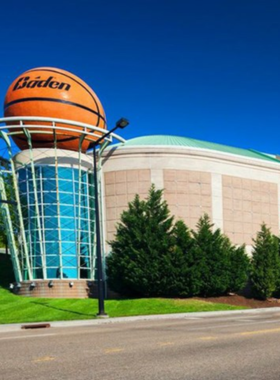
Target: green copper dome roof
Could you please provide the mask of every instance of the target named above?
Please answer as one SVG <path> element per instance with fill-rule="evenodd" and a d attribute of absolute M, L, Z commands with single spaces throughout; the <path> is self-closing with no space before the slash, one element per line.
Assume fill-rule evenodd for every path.
<path fill-rule="evenodd" d="M 165 146 L 197 148 L 204 149 L 232 154 L 246 157 L 251 158 L 259 159 L 272 162 L 276 162 L 280 164 L 280 160 L 278 160 L 271 155 L 265 154 L 252 149 L 237 148 L 225 145 L 193 139 L 191 138 L 175 136 L 165 135 L 153 135 L 149 136 L 138 137 L 128 140 L 123 144 L 118 144 L 119 146 L 128 147 L 153 146 Z"/>

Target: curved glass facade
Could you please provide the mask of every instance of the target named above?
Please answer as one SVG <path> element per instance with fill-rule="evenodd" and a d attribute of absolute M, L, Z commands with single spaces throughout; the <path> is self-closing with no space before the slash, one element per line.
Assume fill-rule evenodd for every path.
<path fill-rule="evenodd" d="M 94 189 L 92 173 L 87 170 L 78 169 L 73 167 L 50 166 L 35 164 L 35 174 L 33 178 L 31 166 L 26 166 L 17 170 L 20 200 L 24 210 L 23 218 L 26 238 L 32 272 L 34 279 L 44 279 L 67 278 L 72 279 L 91 278 L 91 272 L 93 256 L 94 222 Z M 27 278 L 27 273 L 22 277 Z"/>

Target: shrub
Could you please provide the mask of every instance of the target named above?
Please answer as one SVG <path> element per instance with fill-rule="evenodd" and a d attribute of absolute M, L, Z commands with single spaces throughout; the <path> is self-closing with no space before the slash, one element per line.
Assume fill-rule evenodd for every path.
<path fill-rule="evenodd" d="M 248 256 L 245 251 L 245 245 L 238 247 L 232 245 L 230 248 L 229 253 L 230 266 L 229 267 L 229 279 L 228 292 L 232 292 L 234 293 L 238 292 L 244 288 L 248 282 L 250 267 L 250 260 Z"/>
<path fill-rule="evenodd" d="M 267 228 L 265 224 L 261 224 L 261 229 L 258 233 L 254 243 L 252 255 L 251 270 L 251 277 L 252 289 L 256 298 L 265 299 L 271 296 L 275 290 L 279 287 L 280 271 L 280 260 L 278 250 L 278 239 L 274 236 L 272 234 L 269 228 Z"/>
<path fill-rule="evenodd" d="M 229 240 L 221 233 L 220 229 L 213 230 L 213 224 L 211 224 L 210 219 L 208 215 L 205 215 L 199 219 L 197 226 L 197 232 L 193 231 L 194 239 L 193 255 L 198 263 L 199 267 L 196 275 L 200 284 L 200 295 L 207 297 L 210 296 L 218 296 L 224 294 L 229 287 L 229 273 L 230 261 L 229 248 L 230 250 Z"/>
<path fill-rule="evenodd" d="M 154 185 L 150 188 L 148 199 L 142 202 L 137 194 L 133 201 L 129 203 L 128 210 L 123 212 L 121 216 L 121 221 L 117 226 L 117 230 L 115 240 L 110 242 L 112 250 L 107 260 L 107 269 L 108 283 L 112 290 L 124 295 L 133 296 L 154 296 L 165 295 L 165 286 L 168 282 L 167 277 L 170 271 L 170 255 L 173 241 L 171 237 L 173 218 L 171 216 L 166 202 L 162 200 L 162 190 L 156 190 Z"/>
<path fill-rule="evenodd" d="M 172 296 L 189 297 L 195 294 L 196 278 L 195 274 L 196 263 L 193 256 L 193 239 L 190 231 L 183 221 L 179 220 L 175 224 L 173 231 L 173 249 L 167 257 L 169 260 L 169 265 L 166 266 L 169 268 L 169 274 L 166 273 L 165 278 L 167 281 L 165 288 L 167 292 L 167 295 Z"/>

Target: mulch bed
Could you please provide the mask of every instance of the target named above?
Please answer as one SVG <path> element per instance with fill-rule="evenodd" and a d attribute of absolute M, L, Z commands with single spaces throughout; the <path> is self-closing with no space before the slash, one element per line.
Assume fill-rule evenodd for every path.
<path fill-rule="evenodd" d="M 280 307 L 280 299 L 272 298 L 265 300 L 259 300 L 251 298 L 247 298 L 243 296 L 237 295 L 227 295 L 229 296 L 213 297 L 204 298 L 200 297 L 195 297 L 195 300 L 196 299 L 208 302 L 218 303 L 222 303 L 237 306 L 241 306 L 251 308 L 259 308 L 276 307 Z"/>

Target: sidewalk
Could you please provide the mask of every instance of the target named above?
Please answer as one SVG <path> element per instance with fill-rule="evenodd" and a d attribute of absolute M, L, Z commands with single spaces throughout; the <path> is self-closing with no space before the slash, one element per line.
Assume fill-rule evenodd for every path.
<path fill-rule="evenodd" d="M 268 308 L 248 309 L 242 310 L 224 311 L 202 312 L 184 313 L 166 314 L 154 315 L 134 316 L 128 317 L 104 318 L 100 318 L 88 320 L 60 321 L 32 323 L 32 322 L 12 324 L 0 324 L 0 333 L 2 333 L 21 330 L 23 325 L 38 325 L 46 323 L 50 325 L 51 328 L 71 327 L 84 326 L 92 326 L 97 325 L 115 323 L 130 322 L 139 321 L 154 320 L 158 320 L 169 319 L 167 320 L 183 319 L 209 318 L 219 316 L 224 316 L 245 314 L 249 314 L 276 313 L 280 313 L 280 308 L 276 307 L 274 308 Z"/>

